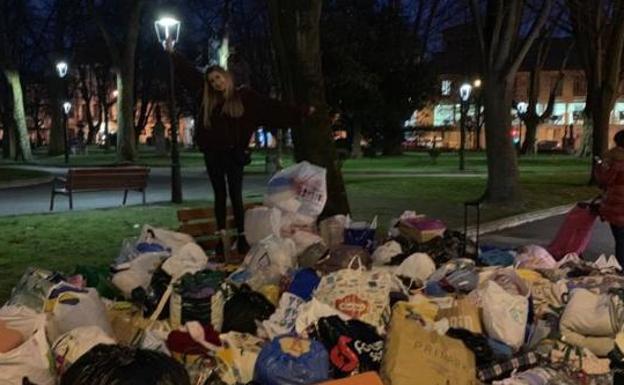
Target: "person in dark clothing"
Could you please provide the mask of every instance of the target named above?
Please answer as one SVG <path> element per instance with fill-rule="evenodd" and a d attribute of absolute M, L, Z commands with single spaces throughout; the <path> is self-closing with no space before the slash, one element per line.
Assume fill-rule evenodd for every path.
<path fill-rule="evenodd" d="M 220 66 L 211 66 L 203 73 L 179 54 L 175 53 L 170 45 L 167 49 L 172 56 L 176 73 L 184 86 L 200 100 L 199 116 L 196 129 L 195 142 L 203 153 L 206 166 L 214 192 L 214 207 L 218 229 L 223 230 L 226 226 L 226 198 L 229 193 L 238 234 L 244 233 L 244 212 L 242 194 L 244 166 L 250 162 L 249 143 L 253 134 L 259 126 L 268 126 L 278 128 L 296 127 L 301 124 L 303 118 L 314 110 L 310 108 L 298 108 L 261 95 L 247 87 L 235 88 L 232 74 Z M 245 253 L 249 248 L 243 236 L 238 236 L 237 245 L 239 253 Z"/>
<path fill-rule="evenodd" d="M 624 266 L 624 130 L 620 130 L 614 137 L 616 146 L 605 154 L 604 159 L 597 164 L 596 171 L 596 177 L 601 188 L 605 191 L 605 195 L 600 210 L 601 217 L 610 224 L 616 244 L 616 258 L 621 265 Z"/>

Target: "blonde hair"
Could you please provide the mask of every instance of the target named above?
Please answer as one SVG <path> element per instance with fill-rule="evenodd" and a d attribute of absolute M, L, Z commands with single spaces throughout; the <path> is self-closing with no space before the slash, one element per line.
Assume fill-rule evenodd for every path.
<path fill-rule="evenodd" d="M 233 76 L 230 72 L 219 66 L 210 66 L 205 72 L 204 88 L 202 102 L 203 124 L 205 128 L 211 128 L 210 118 L 215 107 L 221 102 L 223 102 L 222 113 L 233 118 L 238 118 L 242 116 L 244 112 L 244 107 L 240 95 L 235 89 Z M 213 89 L 208 80 L 209 74 L 215 72 L 220 74 L 226 79 L 226 86 L 224 91 L 220 92 Z"/>

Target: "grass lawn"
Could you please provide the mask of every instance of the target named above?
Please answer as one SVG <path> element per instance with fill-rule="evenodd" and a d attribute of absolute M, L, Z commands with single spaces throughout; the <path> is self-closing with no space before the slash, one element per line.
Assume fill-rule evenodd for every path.
<path fill-rule="evenodd" d="M 4 272 L 0 278 L 0 304 L 7 298 L 10 291 L 26 267 L 33 266 L 70 272 L 76 264 L 107 265 L 117 256 L 123 238 L 138 235 L 142 223 L 174 229 L 177 225 L 175 213 L 178 207 L 169 204 L 109 209 L 8 217 L 0 217 L 0 271 Z M 369 219 L 378 214 L 380 227 L 387 228 L 390 219 L 399 216 L 403 210 L 412 210 L 445 220 L 452 228 L 462 225 L 463 208 L 462 202 L 478 197 L 483 190 L 486 178 L 479 176 L 455 178 L 449 177 L 361 175 L 347 175 L 345 179 L 354 218 L 360 220 Z M 576 162 L 566 165 L 564 160 L 533 162 L 527 160 L 523 167 L 522 181 L 526 203 L 520 206 L 503 208 L 485 207 L 483 213 L 484 221 L 500 218 L 517 213 L 559 205 L 590 198 L 596 194 L 595 188 L 586 186 L 587 175 Z M 205 205 L 209 202 L 191 202 L 185 205 Z M 538 172 L 541 168 L 548 171 L 552 167 L 552 172 Z M 393 163 L 383 158 L 383 162 Z"/>
<path fill-rule="evenodd" d="M 434 164 L 427 152 L 407 152 L 400 156 L 353 159 L 346 160 L 342 169 L 346 173 L 412 173 L 458 173 L 458 153 L 442 153 Z M 564 169 L 568 172 L 587 172 L 590 165 L 589 159 L 580 159 L 574 156 L 541 154 L 534 156 L 523 156 L 518 160 L 523 173 L 556 173 Z M 116 161 L 116 155 L 113 148 L 107 151 L 90 145 L 88 155 L 72 155 L 69 159 L 69 166 L 99 166 L 114 165 Z M 156 156 L 153 148 L 140 144 L 137 163 L 153 167 L 166 167 L 170 165 L 170 158 Z M 486 173 L 486 163 L 485 152 L 467 152 L 466 157 L 466 173 Z M 65 166 L 63 155 L 51 157 L 46 154 L 44 149 L 38 149 L 34 151 L 35 159 L 32 163 L 44 166 Z M 180 154 L 182 167 L 204 167 L 202 154 L 195 150 L 182 149 Z M 265 150 L 254 151 L 252 158 L 252 164 L 246 167 L 246 173 L 263 173 L 265 169 Z M 286 166 L 293 164 L 292 155 L 285 154 L 283 160 Z M 10 165 L 19 163 L 0 159 L 0 164 Z"/>
<path fill-rule="evenodd" d="M 34 179 L 39 178 L 46 177 L 50 175 L 49 173 L 43 171 L 31 170 L 20 169 L 7 167 L 0 167 L 0 184 L 5 183 L 14 182 L 20 180 Z"/>

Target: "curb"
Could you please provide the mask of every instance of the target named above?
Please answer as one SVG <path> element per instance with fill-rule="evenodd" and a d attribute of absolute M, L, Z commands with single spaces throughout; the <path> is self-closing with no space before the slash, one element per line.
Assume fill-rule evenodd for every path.
<path fill-rule="evenodd" d="M 548 218 L 565 214 L 571 210 L 577 203 L 574 203 L 531 212 L 521 214 L 485 223 L 480 225 L 479 232 L 480 236 L 506 229 L 515 227 L 529 223 L 542 220 Z M 472 238 L 476 238 L 476 226 L 474 225 L 468 227 L 467 232 L 468 237 Z"/>
<path fill-rule="evenodd" d="M 6 182 L 4 183 L 0 183 L 0 190 L 7 189 L 32 186 L 36 185 L 45 184 L 50 182 L 54 179 L 53 175 L 48 177 L 44 177 L 27 179 Z"/>

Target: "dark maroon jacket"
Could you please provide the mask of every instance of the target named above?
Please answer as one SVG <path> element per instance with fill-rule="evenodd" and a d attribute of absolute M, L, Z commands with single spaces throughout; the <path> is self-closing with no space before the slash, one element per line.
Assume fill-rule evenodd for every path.
<path fill-rule="evenodd" d="M 221 113 L 221 106 L 217 105 L 211 114 L 211 128 L 204 128 L 203 123 L 203 118 L 201 110 L 201 99 L 203 94 L 204 80 L 204 74 L 184 58 L 177 54 L 173 54 L 173 60 L 177 77 L 188 90 L 200 100 L 200 115 L 196 121 L 195 132 L 195 140 L 201 151 L 206 152 L 233 149 L 244 149 L 248 147 L 252 135 L 259 126 L 267 126 L 273 128 L 286 128 L 298 126 L 302 121 L 303 109 L 283 103 L 277 100 L 263 96 L 247 87 L 243 87 L 236 90 L 240 95 L 244 109 L 243 115 L 238 118 L 233 118 Z"/>
<path fill-rule="evenodd" d="M 598 167 L 596 171 L 596 176 L 600 185 L 605 191 L 600 212 L 603 219 L 616 226 L 624 227 L 624 148 L 616 147 L 608 152 L 604 158 L 604 164 Z"/>

